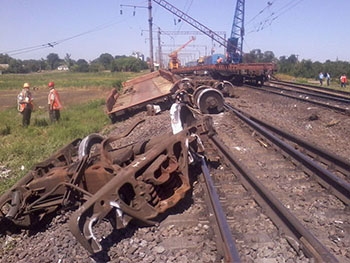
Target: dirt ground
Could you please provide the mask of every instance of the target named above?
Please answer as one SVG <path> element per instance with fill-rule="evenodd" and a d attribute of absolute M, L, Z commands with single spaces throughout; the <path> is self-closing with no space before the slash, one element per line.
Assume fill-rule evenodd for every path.
<path fill-rule="evenodd" d="M 68 106 L 73 105 L 76 103 L 80 103 L 85 102 L 96 99 L 105 99 L 109 93 L 109 89 L 93 88 L 86 89 L 78 88 L 76 89 L 57 89 L 60 95 L 63 106 Z M 9 109 L 7 108 L 16 107 L 17 94 L 21 91 L 19 90 L 0 90 L 0 110 Z M 41 89 L 37 90 L 31 90 L 32 94 L 34 98 L 35 107 L 43 108 L 41 107 L 47 107 L 47 103 L 48 89 Z"/>

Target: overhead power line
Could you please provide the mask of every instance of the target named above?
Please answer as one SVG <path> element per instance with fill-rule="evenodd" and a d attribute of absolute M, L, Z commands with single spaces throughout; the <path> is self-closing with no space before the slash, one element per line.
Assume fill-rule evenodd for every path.
<path fill-rule="evenodd" d="M 31 52 L 38 50 L 55 47 L 57 45 L 76 38 L 105 29 L 114 25 L 122 22 L 127 19 L 122 19 L 124 20 L 106 23 L 95 27 L 95 28 L 89 30 L 72 36 L 70 37 L 55 41 L 49 42 L 39 45 L 28 47 L 12 50 L 1 52 L 0 53 L 5 54 L 12 56 L 21 54 Z"/>
<path fill-rule="evenodd" d="M 257 24 L 256 24 L 255 28 L 251 30 L 247 30 L 248 34 L 253 32 L 257 32 L 261 31 L 270 26 L 274 21 L 293 8 L 303 1 L 304 0 L 297 0 L 299 1 L 292 0 L 287 3 L 278 9 L 277 11 L 273 12 L 272 7 L 276 7 L 276 5 L 272 5 L 277 1 L 275 0 L 267 2 L 267 6 L 265 7 L 246 24 L 248 24 L 252 22 L 254 20 L 259 16 L 263 14 L 263 13 L 268 10 L 272 12 L 266 17 L 266 18 L 262 20 Z"/>
<path fill-rule="evenodd" d="M 272 6 L 275 1 L 270 1 L 268 2 L 267 3 L 267 4 L 263 9 L 258 12 L 258 14 L 256 14 L 253 18 L 249 20 L 246 24 L 247 25 L 257 18 L 259 16 L 265 12 L 268 8 Z"/>

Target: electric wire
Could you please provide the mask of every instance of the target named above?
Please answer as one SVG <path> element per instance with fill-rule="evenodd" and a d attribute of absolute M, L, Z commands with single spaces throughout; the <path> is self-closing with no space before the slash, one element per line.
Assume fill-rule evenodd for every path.
<path fill-rule="evenodd" d="M 296 1 L 292 0 L 287 3 L 274 12 L 271 9 L 275 1 L 268 2 L 266 7 L 265 7 L 246 24 L 250 23 L 263 13 L 268 10 L 272 12 L 265 18 L 266 19 L 260 21 L 255 27 L 255 28 L 251 30 L 247 30 L 247 34 L 255 32 L 259 32 L 267 28 L 272 25 L 272 23 L 287 12 L 294 8 L 296 6 L 304 0 L 300 0 Z"/>
<path fill-rule="evenodd" d="M 246 25 L 247 25 L 253 21 L 259 16 L 265 12 L 268 8 L 272 6 L 275 1 L 270 1 L 266 4 L 268 5 L 266 6 L 261 10 L 257 13 L 259 14 L 257 14 L 246 23 Z"/>
<path fill-rule="evenodd" d="M 60 40 L 54 41 L 39 45 L 28 47 L 2 52 L 0 52 L 0 54 L 6 54 L 12 56 L 13 56 L 26 53 L 31 52 L 42 49 L 49 48 L 54 48 L 55 46 L 73 39 L 102 30 L 117 24 L 124 22 L 127 19 L 122 19 L 122 20 L 111 22 L 106 23 L 102 24 L 84 32 L 65 38 Z"/>

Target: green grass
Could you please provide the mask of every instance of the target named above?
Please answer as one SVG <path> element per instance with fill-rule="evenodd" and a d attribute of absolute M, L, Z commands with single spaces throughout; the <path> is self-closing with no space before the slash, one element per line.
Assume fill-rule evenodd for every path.
<path fill-rule="evenodd" d="M 104 111 L 105 100 L 93 100 L 83 104 L 65 107 L 61 112 L 61 118 L 60 122 L 52 124 L 50 122 L 47 110 L 38 108 L 32 112 L 31 121 L 30 125 L 26 128 L 22 127 L 22 115 L 18 113 L 16 107 L 0 111 L 0 195 L 4 192 L 22 177 L 36 164 L 46 159 L 60 148 L 78 138 L 83 138 L 91 133 L 99 132 L 105 127 L 111 123 Z M 23 85 L 23 82 L 37 83 L 41 83 L 46 86 L 49 81 L 53 79 L 61 87 L 81 88 L 82 87 L 112 87 L 113 83 L 123 81 L 141 75 L 133 73 L 51 73 L 41 74 L 15 75 L 0 75 L 0 89 L 11 89 Z M 1 175 L 1 170 L 10 170 L 7 176 Z"/>
<path fill-rule="evenodd" d="M 54 81 L 57 87 L 61 88 L 78 88 L 101 87 L 112 87 L 114 82 L 119 79 L 119 80 L 124 81 L 139 75 L 145 74 L 145 72 L 138 73 L 124 72 L 105 72 L 87 73 L 67 72 L 53 71 L 55 72 L 50 72 L 27 74 L 6 74 L 0 75 L 0 90 L 5 90 L 18 89 L 22 88 L 23 84 L 26 82 L 30 83 L 32 87 L 47 87 L 47 85 L 50 81 Z"/>
<path fill-rule="evenodd" d="M 320 85 L 319 81 L 314 79 L 310 79 L 298 77 L 295 77 L 284 74 L 276 74 L 275 76 L 279 79 L 284 81 L 288 81 L 297 83 L 302 84 L 314 85 L 316 87 Z M 323 81 L 323 87 L 331 89 L 344 91 L 349 92 L 350 92 L 350 87 L 349 83 L 346 87 L 347 88 L 342 88 L 341 89 L 340 84 L 338 79 L 331 79 L 330 86 L 327 86 L 326 84 L 326 80 Z"/>
<path fill-rule="evenodd" d="M 3 147 L 0 147 L 0 165 L 5 167 L 11 170 L 9 178 L 0 178 L 0 193 L 4 192 L 20 178 L 27 173 L 30 168 L 37 163 L 44 160 L 63 146 L 78 138 L 82 138 L 91 133 L 98 132 L 105 126 L 109 124 L 108 116 L 103 111 L 104 100 L 96 100 L 84 104 L 68 108 L 61 112 L 61 119 L 59 123 L 50 124 L 48 116 L 44 119 L 41 112 L 33 112 L 30 125 L 26 128 L 21 126 L 21 116 L 13 109 L 0 112 L 1 125 L 0 126 L 0 143 Z"/>

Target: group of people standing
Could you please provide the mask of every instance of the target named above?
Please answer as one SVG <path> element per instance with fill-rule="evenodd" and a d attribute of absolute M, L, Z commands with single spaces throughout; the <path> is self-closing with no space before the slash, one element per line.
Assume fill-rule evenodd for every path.
<path fill-rule="evenodd" d="M 25 128 L 30 124 L 31 114 L 34 108 L 33 101 L 34 99 L 30 90 L 30 83 L 24 83 L 22 91 L 18 94 L 17 98 L 18 110 L 22 115 L 22 124 Z M 49 90 L 48 97 L 48 102 L 49 116 L 51 123 L 56 122 L 60 120 L 60 111 L 62 107 L 60 97 L 55 87 L 54 82 L 49 82 L 48 85 Z"/>
<path fill-rule="evenodd" d="M 324 75 L 321 71 L 319 74 L 319 79 L 321 87 L 323 84 L 323 79 L 326 78 L 326 81 L 328 87 L 330 84 L 330 80 L 331 78 L 329 73 L 328 72 L 325 74 Z"/>
<path fill-rule="evenodd" d="M 323 81 L 325 77 L 326 78 L 327 86 L 331 85 L 330 84 L 330 80 L 331 78 L 329 73 L 324 74 L 321 72 L 320 72 L 318 77 L 320 82 L 321 87 L 323 85 Z M 340 82 L 340 84 L 342 88 L 346 88 L 347 80 L 347 78 L 345 74 L 342 74 L 339 80 Z"/>

